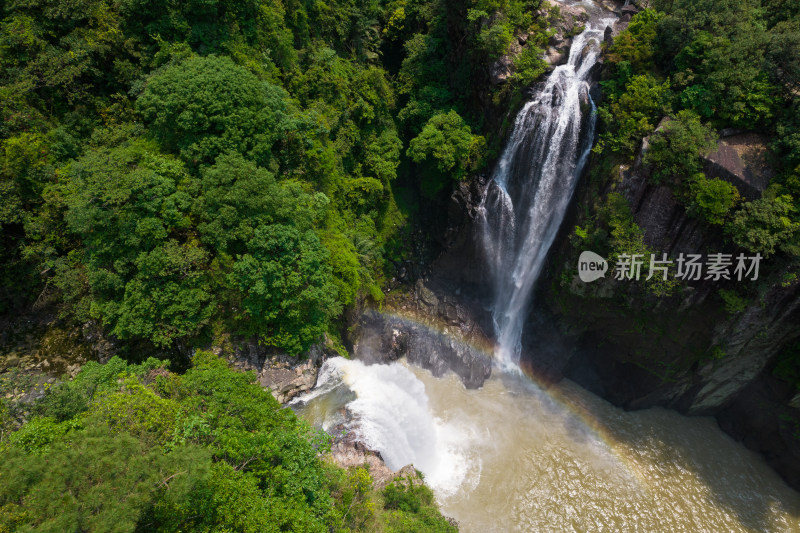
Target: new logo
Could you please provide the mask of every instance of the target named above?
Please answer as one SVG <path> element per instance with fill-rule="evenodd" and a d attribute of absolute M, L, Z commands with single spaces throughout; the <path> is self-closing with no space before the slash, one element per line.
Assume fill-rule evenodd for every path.
<path fill-rule="evenodd" d="M 578 265 L 578 271 L 580 279 L 586 283 L 592 282 L 600 278 L 604 277 L 608 269 L 608 263 L 602 256 L 590 251 L 585 251 L 580 254 Z"/>

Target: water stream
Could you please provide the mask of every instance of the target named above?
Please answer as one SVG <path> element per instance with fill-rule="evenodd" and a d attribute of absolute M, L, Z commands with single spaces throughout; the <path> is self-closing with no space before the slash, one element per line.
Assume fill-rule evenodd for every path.
<path fill-rule="evenodd" d="M 548 251 L 554 240 L 590 151 L 596 122 L 595 105 L 589 93 L 590 74 L 599 57 L 604 30 L 615 19 L 602 18 L 588 23 L 586 29 L 574 39 L 567 64 L 556 67 L 535 97 L 526 104 L 517 115 L 513 129 L 498 163 L 481 209 L 480 231 L 494 297 L 493 315 L 498 346 L 497 360 L 509 369 L 519 362 L 523 324 L 529 307 L 533 286 L 540 274 Z"/>
<path fill-rule="evenodd" d="M 800 495 L 791 489 L 756 455 L 724 435 L 711 418 L 688 418 L 664 409 L 624 412 L 568 381 L 545 388 L 519 372 L 521 336 L 533 289 L 587 159 L 594 134 L 594 105 L 588 91 L 591 72 L 598 59 L 608 14 L 592 2 L 581 2 L 592 15 L 585 31 L 575 38 L 567 64 L 557 67 L 519 113 L 490 185 L 482 209 L 481 239 L 489 262 L 495 328 L 497 369 L 479 390 L 467 390 L 453 373 L 436 379 L 429 372 L 401 363 L 367 365 L 359 361 L 335 358 L 325 362 L 314 390 L 297 401 L 293 407 L 316 427 L 329 430 L 344 423 L 369 447 L 380 452 L 389 467 L 396 470 L 410 463 L 424 473 L 445 514 L 457 518 L 464 532 L 545 531 L 709 531 L 800 531 Z M 353 419 L 346 421 L 341 410 L 346 406 Z"/>

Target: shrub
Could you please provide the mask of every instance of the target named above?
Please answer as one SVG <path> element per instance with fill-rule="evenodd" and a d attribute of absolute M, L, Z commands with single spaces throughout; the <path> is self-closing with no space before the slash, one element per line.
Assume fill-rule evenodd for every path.
<path fill-rule="evenodd" d="M 673 183 L 682 181 L 698 174 L 701 168 L 700 155 L 706 155 L 716 148 L 716 133 L 707 125 L 701 123 L 700 118 L 697 114 L 691 111 L 684 110 L 674 115 L 652 136 L 649 147 L 644 156 L 644 163 L 654 167 L 652 177 L 656 184 L 670 179 Z"/>
<path fill-rule="evenodd" d="M 692 199 L 691 201 L 690 210 L 712 224 L 719 225 L 724 223 L 730 210 L 738 203 L 740 197 L 737 187 L 719 178 L 707 179 L 701 172 L 693 178 L 690 185 Z"/>
<path fill-rule="evenodd" d="M 796 233 L 800 225 L 790 217 L 795 210 L 791 196 L 787 195 L 781 195 L 771 199 L 767 196 L 754 201 L 745 203 L 740 210 L 735 213 L 731 221 L 725 226 L 725 230 L 732 238 L 736 245 L 749 251 L 761 253 L 765 257 L 774 254 L 779 247 L 788 242 Z"/>

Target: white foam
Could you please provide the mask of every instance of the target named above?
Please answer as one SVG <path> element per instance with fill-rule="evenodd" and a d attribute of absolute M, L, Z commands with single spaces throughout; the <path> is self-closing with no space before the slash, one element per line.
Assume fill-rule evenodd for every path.
<path fill-rule="evenodd" d="M 366 365 L 362 362 L 337 357 L 326 361 L 321 370 L 317 388 L 297 401 L 306 402 L 334 389 L 343 382 L 357 397 L 347 405 L 355 420 L 353 429 L 369 448 L 379 451 L 389 468 L 396 470 L 410 464 L 423 473 L 427 484 L 442 498 L 475 486 L 479 479 L 480 461 L 476 454 L 470 454 L 472 439 L 468 428 L 460 429 L 457 424 L 436 418 L 432 412 L 424 384 L 406 367 L 398 363 L 386 365 Z"/>

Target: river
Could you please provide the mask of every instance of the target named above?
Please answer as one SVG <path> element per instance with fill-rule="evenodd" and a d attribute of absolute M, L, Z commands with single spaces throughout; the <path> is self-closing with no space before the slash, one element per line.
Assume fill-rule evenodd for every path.
<path fill-rule="evenodd" d="M 544 389 L 526 376 L 497 372 L 478 390 L 467 390 L 453 373 L 437 379 L 427 371 L 400 362 L 368 366 L 359 361 L 337 358 L 325 362 L 317 388 L 297 411 L 317 427 L 328 429 L 342 421 L 341 408 L 346 405 L 355 418 L 351 426 L 369 446 L 381 452 L 388 466 L 394 470 L 412 462 L 435 492 L 444 514 L 459 520 L 461 532 L 547 531 L 744 532 L 767 531 L 800 531 L 800 495 L 786 485 L 761 457 L 725 436 L 712 418 L 687 417 L 659 408 L 626 413 L 568 381 Z"/>

